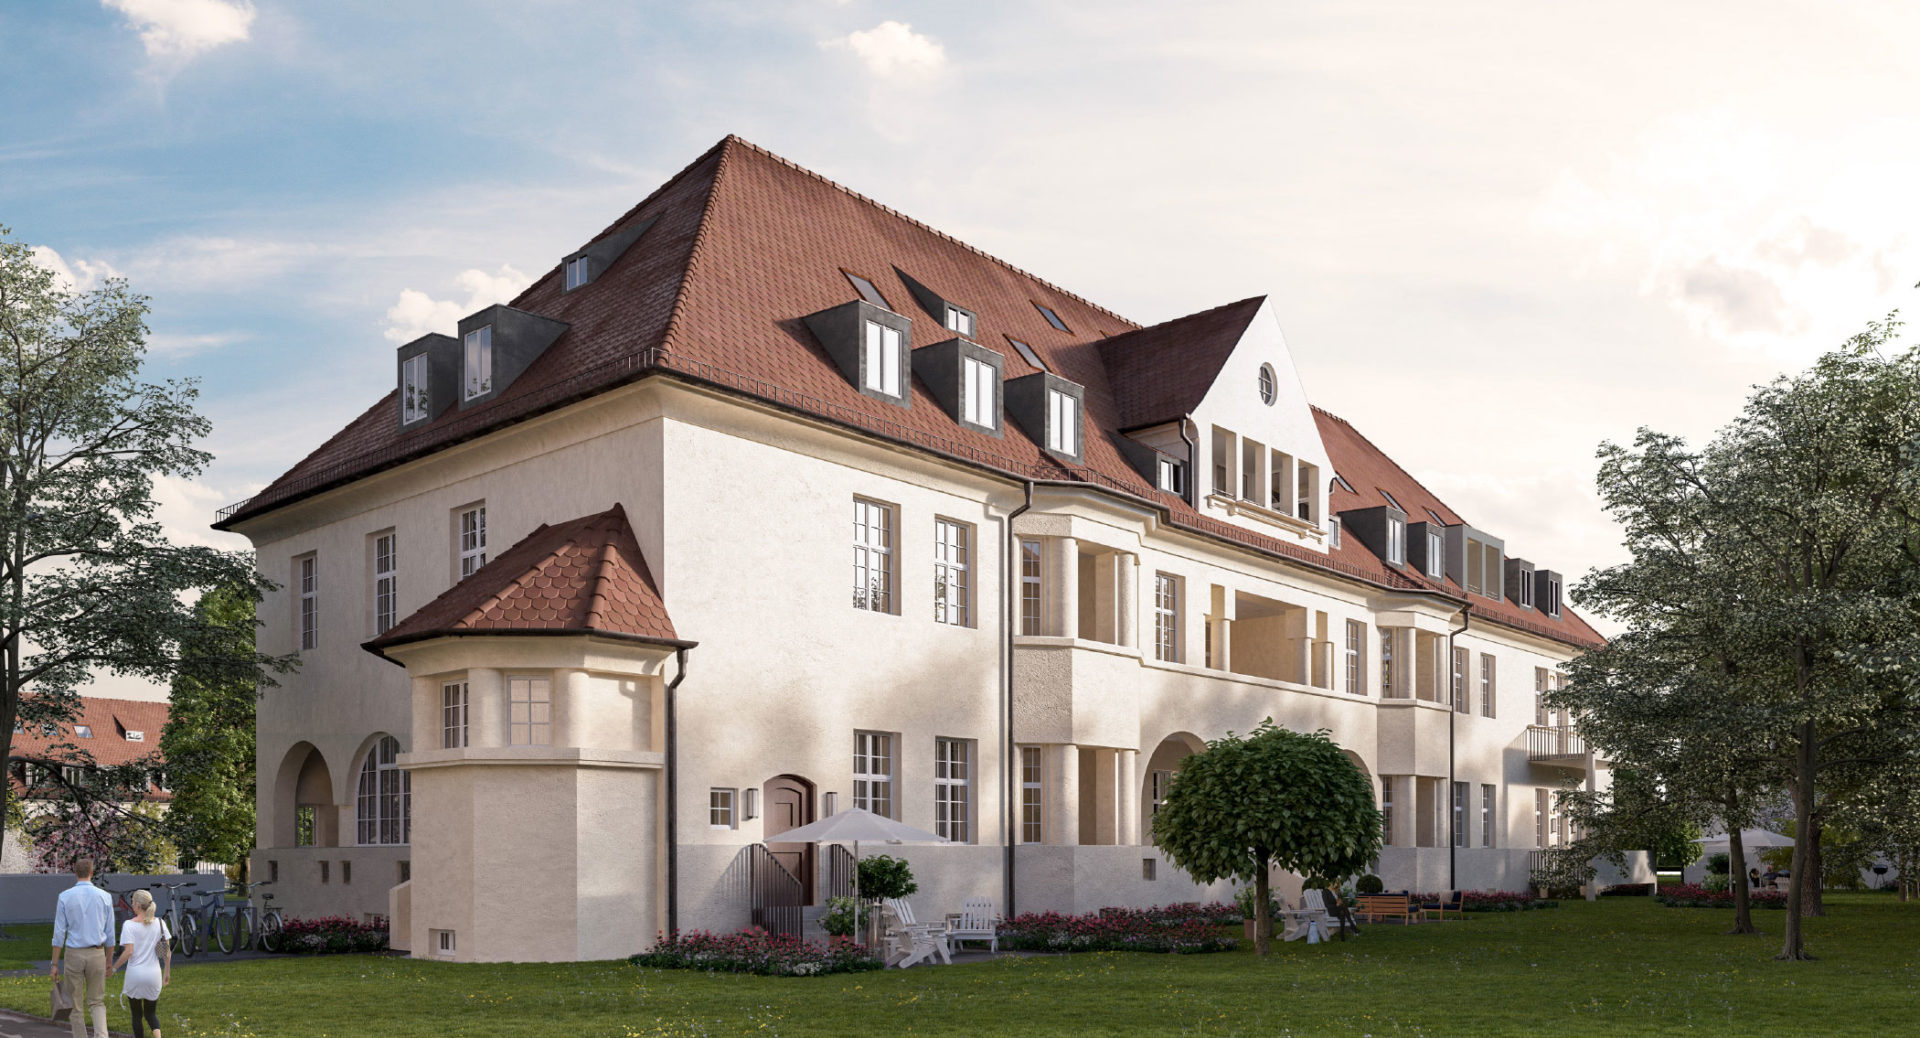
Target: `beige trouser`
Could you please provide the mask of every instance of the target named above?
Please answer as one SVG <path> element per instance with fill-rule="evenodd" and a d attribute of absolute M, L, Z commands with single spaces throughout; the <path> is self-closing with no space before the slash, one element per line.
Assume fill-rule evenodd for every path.
<path fill-rule="evenodd" d="M 63 980 L 74 1007 L 70 1020 L 73 1038 L 87 1038 L 86 1016 L 92 1016 L 95 1038 L 107 1038 L 108 1034 L 105 1000 L 107 949 L 103 947 L 71 948 L 66 950 L 63 967 Z"/>

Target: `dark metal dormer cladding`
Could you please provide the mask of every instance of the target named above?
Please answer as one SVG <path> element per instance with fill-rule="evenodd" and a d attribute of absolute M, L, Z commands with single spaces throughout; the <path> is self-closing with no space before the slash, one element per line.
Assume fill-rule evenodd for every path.
<path fill-rule="evenodd" d="M 562 261 L 561 274 L 563 292 L 571 292 L 591 283 L 623 255 L 656 221 L 658 217 L 650 217 L 598 239 L 579 251 L 569 255 Z"/>
<path fill-rule="evenodd" d="M 1535 608 L 1549 617 L 1558 618 L 1562 614 L 1564 586 L 1560 572 L 1537 568 L 1533 572 L 1534 600 Z"/>
<path fill-rule="evenodd" d="M 460 341 L 445 335 L 430 333 L 397 348 L 398 421 L 402 429 L 417 428 L 431 422 L 458 400 L 462 362 Z"/>
<path fill-rule="evenodd" d="M 1084 388 L 1048 372 L 1039 372 L 1004 382 L 1005 413 L 1046 451 L 1057 458 L 1077 465 L 1084 463 Z"/>
<path fill-rule="evenodd" d="M 1186 459 L 1163 452 L 1128 435 L 1119 435 L 1112 438 L 1122 455 L 1132 468 L 1157 489 L 1186 499 L 1188 468 Z"/>
<path fill-rule="evenodd" d="M 1506 559 L 1505 586 L 1508 599 L 1523 609 L 1534 609 L 1536 604 L 1535 587 L 1535 567 L 1528 560 L 1513 558 Z"/>
<path fill-rule="evenodd" d="M 1446 551 L 1445 524 L 1424 521 L 1409 524 L 1407 530 L 1408 563 L 1421 573 L 1436 577 L 1444 575 Z"/>
<path fill-rule="evenodd" d="M 1499 601 L 1505 598 L 1504 540 L 1464 525 L 1447 527 L 1447 560 L 1446 575 L 1471 594 L 1481 595 Z"/>
<path fill-rule="evenodd" d="M 495 304 L 464 319 L 459 322 L 459 394 L 462 408 L 476 406 L 495 398 L 516 380 L 569 327 L 567 323 L 502 304 Z M 474 355 L 484 349 L 485 366 L 475 366 Z"/>
<path fill-rule="evenodd" d="M 978 338 L 978 316 L 976 312 L 947 299 L 896 267 L 895 271 L 919 304 L 940 325 L 966 338 L 973 339 Z"/>
<path fill-rule="evenodd" d="M 1346 510 L 1339 513 L 1344 535 L 1356 538 L 1380 559 L 1392 565 L 1404 565 L 1406 560 L 1405 544 L 1407 513 L 1396 507 L 1384 504 L 1375 507 Z"/>
<path fill-rule="evenodd" d="M 965 428 L 995 436 L 1002 436 L 1004 358 L 996 352 L 961 337 L 911 350 L 912 373 L 927 385 L 948 415 Z"/>
<path fill-rule="evenodd" d="M 850 383 L 864 395 L 903 407 L 910 406 L 910 378 L 909 359 L 911 320 L 860 299 L 807 315 L 803 321 Z"/>

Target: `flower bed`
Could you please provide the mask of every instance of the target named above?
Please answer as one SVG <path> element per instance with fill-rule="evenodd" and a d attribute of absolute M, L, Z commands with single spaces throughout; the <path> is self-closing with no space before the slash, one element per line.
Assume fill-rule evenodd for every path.
<path fill-rule="evenodd" d="M 1603 897 L 1638 896 L 1642 898 L 1654 894 L 1656 884 L 1650 883 L 1641 883 L 1639 884 L 1618 884 L 1606 886 L 1600 889 L 1598 896 Z"/>
<path fill-rule="evenodd" d="M 1220 933 L 1220 926 L 1240 919 L 1239 911 L 1229 906 L 1172 905 L 1147 909 L 1109 908 L 1078 916 L 1055 913 L 1025 913 L 1001 922 L 998 932 L 1001 946 L 1021 950 L 1067 951 L 1137 951 L 1189 954 L 1233 950 L 1238 940 Z"/>
<path fill-rule="evenodd" d="M 370 923 L 339 916 L 309 918 L 288 918 L 283 921 L 281 951 L 298 954 L 333 954 L 377 952 L 388 948 L 389 932 L 386 922 Z"/>
<path fill-rule="evenodd" d="M 1698 884 L 1682 884 L 1659 889 L 1656 899 L 1665 907 L 1682 907 L 1731 908 L 1734 904 L 1734 893 L 1730 890 L 1710 890 Z M 1756 908 L 1785 909 L 1787 902 L 1788 893 L 1778 890 L 1754 890 L 1749 892 L 1749 906 Z"/>
<path fill-rule="evenodd" d="M 1497 912 L 1555 908 L 1559 905 L 1556 900 L 1539 898 L 1530 893 L 1522 891 L 1506 891 L 1488 892 L 1471 890 L 1463 892 L 1462 909 L 1466 912 Z M 1422 895 L 1421 900 L 1428 902 L 1440 900 L 1440 895 Z"/>
<path fill-rule="evenodd" d="M 880 970 L 884 962 L 848 937 L 831 937 L 825 946 L 812 941 L 772 933 L 755 927 L 730 934 L 695 931 L 660 937 L 652 950 L 632 956 L 627 960 L 637 966 L 661 969 L 683 969 L 776 976 L 802 976 Z"/>

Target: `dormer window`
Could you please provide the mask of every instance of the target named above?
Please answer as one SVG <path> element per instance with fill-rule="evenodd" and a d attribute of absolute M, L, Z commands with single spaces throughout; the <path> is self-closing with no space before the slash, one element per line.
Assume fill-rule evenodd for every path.
<path fill-rule="evenodd" d="M 1504 597 L 1504 550 L 1503 543 L 1484 539 L 1469 532 L 1466 540 L 1464 585 L 1469 594 L 1481 594 L 1499 601 Z"/>
<path fill-rule="evenodd" d="M 968 423 L 990 429 L 997 428 L 998 416 L 995 406 L 998 374 L 994 367 L 982 360 L 970 356 L 962 358 L 962 418 Z"/>
<path fill-rule="evenodd" d="M 1558 619 L 1561 615 L 1562 588 L 1561 581 L 1556 577 L 1550 576 L 1546 582 L 1546 600 L 1543 604 L 1545 614 Z"/>
<path fill-rule="evenodd" d="M 1008 341 L 1015 349 L 1018 354 L 1031 366 L 1037 370 L 1045 372 L 1051 370 L 1027 343 L 1009 336 Z"/>
<path fill-rule="evenodd" d="M 485 325 L 466 334 L 464 338 L 465 358 L 464 376 L 465 398 L 471 400 L 491 392 L 493 380 L 493 358 L 492 325 Z"/>
<path fill-rule="evenodd" d="M 869 279 L 843 269 L 842 272 L 853 286 L 862 299 L 868 303 L 892 311 L 891 305 Z"/>
<path fill-rule="evenodd" d="M 1436 579 L 1444 576 L 1444 536 L 1438 529 L 1429 529 L 1427 536 L 1428 540 L 1426 571 L 1427 575 Z"/>
<path fill-rule="evenodd" d="M 1328 536 L 1327 541 L 1329 549 L 1339 549 L 1342 544 L 1342 521 L 1337 517 L 1330 517 L 1328 521 Z"/>
<path fill-rule="evenodd" d="M 1398 502 L 1390 493 L 1383 489 L 1380 489 L 1379 492 L 1385 500 L 1397 510 L 1405 512 Z"/>
<path fill-rule="evenodd" d="M 900 330 L 869 319 L 865 324 L 863 341 L 864 357 L 863 370 L 864 388 L 892 397 L 901 397 L 900 378 L 900 359 L 902 344 Z"/>
<path fill-rule="evenodd" d="M 1066 393 L 1050 388 L 1048 392 L 1048 448 L 1056 453 L 1079 456 L 1078 400 Z"/>
<path fill-rule="evenodd" d="M 566 261 L 563 268 L 564 282 L 564 290 L 569 292 L 585 284 L 590 280 L 589 258 L 583 255 L 572 258 Z"/>
<path fill-rule="evenodd" d="M 901 408 L 910 408 L 908 353 L 911 337 L 911 319 L 860 298 L 803 317 L 805 324 L 853 389 L 866 396 Z M 957 393 L 960 367 L 955 359 L 944 369 L 952 383 L 936 390 L 945 394 L 941 399 L 956 420 L 959 416 Z"/>
<path fill-rule="evenodd" d="M 1186 466 L 1182 462 L 1163 456 L 1157 461 L 1157 485 L 1160 490 L 1180 496 L 1185 496 L 1186 478 Z"/>
<path fill-rule="evenodd" d="M 1404 565 L 1406 557 L 1406 524 L 1404 516 L 1397 516 L 1388 514 L 1386 525 L 1386 545 L 1387 563 L 1394 565 Z"/>
<path fill-rule="evenodd" d="M 125 739 L 129 742 L 144 742 L 145 735 L 143 730 L 127 730 L 125 733 Z"/>
<path fill-rule="evenodd" d="M 408 358 L 402 363 L 400 388 L 403 426 L 430 417 L 428 382 L 428 354 L 420 353 Z"/>
<path fill-rule="evenodd" d="M 1336 472 L 1334 475 L 1334 483 L 1351 495 L 1357 493 L 1351 484 L 1342 476 Z M 1329 489 L 1330 493 L 1332 489 L 1330 485 Z"/>
<path fill-rule="evenodd" d="M 975 332 L 976 318 L 974 314 L 968 311 L 949 305 L 946 309 L 944 326 L 962 336 L 970 339 L 974 337 Z"/>
<path fill-rule="evenodd" d="M 89 739 L 93 738 L 93 733 L 90 725 L 74 725 L 74 731 L 76 738 Z"/>
<path fill-rule="evenodd" d="M 1071 332 L 1054 310 L 1037 302 L 1032 303 L 1045 319 L 1054 329 L 1064 332 Z"/>

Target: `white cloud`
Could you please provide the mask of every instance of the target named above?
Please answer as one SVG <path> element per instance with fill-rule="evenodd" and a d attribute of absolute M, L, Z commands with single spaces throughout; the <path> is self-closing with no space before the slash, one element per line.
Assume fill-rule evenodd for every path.
<path fill-rule="evenodd" d="M 883 80 L 918 82 L 935 78 L 946 67 L 946 56 L 942 45 L 928 36 L 914 32 L 909 24 L 888 20 L 869 30 L 854 32 L 843 38 L 823 41 L 821 46 L 826 49 L 846 49 L 858 56 L 872 75 Z"/>
<path fill-rule="evenodd" d="M 447 334 L 454 332 L 459 319 L 491 304 L 507 302 L 525 288 L 529 278 L 509 265 L 502 265 L 497 275 L 477 269 L 467 269 L 455 277 L 455 284 L 468 294 L 464 303 L 448 300 L 436 300 L 423 291 L 409 288 L 401 291 L 396 302 L 385 314 L 390 325 L 383 334 L 389 341 L 399 344 L 407 343 L 423 335 L 436 332 Z"/>
<path fill-rule="evenodd" d="M 138 30 L 149 57 L 186 59 L 211 48 L 248 39 L 256 13 L 251 0 L 101 0 L 104 7 L 121 12 L 132 27 Z"/>
<path fill-rule="evenodd" d="M 54 274 L 56 287 L 68 292 L 85 292 L 97 287 L 108 278 L 121 276 L 120 272 L 104 261 L 98 262 L 76 259 L 70 264 L 54 249 L 41 245 L 32 247 L 31 253 L 36 263 Z"/>
<path fill-rule="evenodd" d="M 153 333 L 148 336 L 146 344 L 150 353 L 174 359 L 190 356 L 222 348 L 242 340 L 243 336 L 236 333 L 192 334 Z"/>

